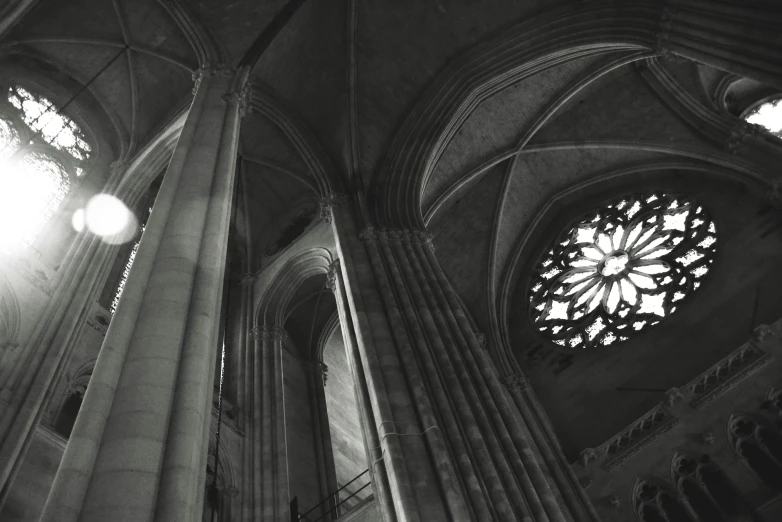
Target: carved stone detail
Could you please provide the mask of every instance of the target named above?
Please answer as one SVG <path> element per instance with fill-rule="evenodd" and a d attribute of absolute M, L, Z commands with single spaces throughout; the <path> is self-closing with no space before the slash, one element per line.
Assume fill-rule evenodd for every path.
<path fill-rule="evenodd" d="M 738 154 L 743 143 L 747 137 L 759 137 L 764 135 L 766 131 L 764 127 L 756 124 L 752 124 L 742 120 L 732 129 L 725 143 L 725 150 L 730 153 L 735 155 Z"/>
<path fill-rule="evenodd" d="M 327 278 L 326 285 L 331 291 L 336 293 L 338 288 L 338 277 L 341 265 L 339 258 L 329 265 L 329 269 L 327 274 Z"/>
<path fill-rule="evenodd" d="M 771 355 L 763 351 L 749 342 L 720 361 L 685 387 L 692 398 L 691 404 L 694 408 L 700 409 L 756 371 L 771 360 Z"/>
<path fill-rule="evenodd" d="M 238 70 L 234 67 L 223 64 L 214 66 L 205 63 L 202 67 L 193 72 L 192 77 L 194 83 L 193 92 L 194 96 L 197 91 L 203 78 L 224 78 L 222 79 L 232 78 Z"/>
<path fill-rule="evenodd" d="M 350 198 L 347 194 L 337 193 L 331 193 L 319 201 L 319 205 L 320 213 L 320 217 L 323 222 L 330 224 L 333 218 L 333 208 L 336 207 L 345 205 L 350 202 Z"/>
<path fill-rule="evenodd" d="M 475 333 L 475 336 L 478 343 L 481 348 L 485 350 L 488 346 L 488 342 L 487 335 L 483 333 Z"/>
<path fill-rule="evenodd" d="M 312 373 L 319 371 L 321 376 L 323 386 L 325 387 L 327 382 L 328 374 L 328 367 L 326 364 L 319 361 L 304 361 L 303 364 L 306 370 Z"/>
<path fill-rule="evenodd" d="M 381 240 L 391 242 L 395 242 L 414 243 L 428 246 L 433 249 L 433 235 L 427 231 L 423 230 L 395 229 L 389 229 L 385 228 L 377 229 L 369 224 L 358 236 L 363 240 Z"/>
<path fill-rule="evenodd" d="M 130 162 L 122 160 L 116 160 L 110 164 L 109 168 L 112 176 L 119 176 L 125 173 L 130 166 Z"/>
<path fill-rule="evenodd" d="M 592 460 L 597 460 L 598 456 L 597 451 L 593 448 L 586 448 L 579 453 L 578 459 L 582 466 L 586 467 Z"/>
<path fill-rule="evenodd" d="M 513 391 L 529 389 L 530 385 L 529 381 L 523 376 L 519 374 L 511 374 L 503 378 L 503 383 L 509 391 L 513 392 Z"/>
<path fill-rule="evenodd" d="M 252 87 L 249 81 L 245 81 L 242 87 L 235 91 L 228 91 L 222 98 L 225 102 L 229 103 L 233 102 L 238 104 L 240 118 L 243 118 L 252 112 L 251 102 L 252 100 Z"/>
<path fill-rule="evenodd" d="M 753 334 L 753 340 L 757 342 L 762 343 L 767 339 L 773 336 L 774 333 L 770 325 L 762 324 L 754 329 Z"/>
<path fill-rule="evenodd" d="M 665 433 L 679 424 L 680 420 L 671 413 L 662 402 L 656 407 L 608 441 L 599 447 L 599 452 L 606 454 L 606 459 L 602 464 L 603 468 L 610 471 L 637 453 Z"/>
<path fill-rule="evenodd" d="M 673 387 L 666 392 L 667 399 L 670 406 L 672 406 L 679 400 L 685 400 L 686 396 L 684 392 L 679 388 Z"/>
<path fill-rule="evenodd" d="M 248 274 L 243 275 L 240 280 L 240 286 L 245 287 L 250 287 L 254 284 L 255 280 L 255 274 L 251 273 L 246 273 Z"/>

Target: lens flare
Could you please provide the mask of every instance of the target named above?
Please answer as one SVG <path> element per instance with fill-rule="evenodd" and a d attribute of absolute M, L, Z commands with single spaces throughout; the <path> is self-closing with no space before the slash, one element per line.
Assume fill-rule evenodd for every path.
<path fill-rule="evenodd" d="M 87 229 L 94 234 L 103 238 L 106 242 L 114 244 L 122 243 L 131 239 L 136 232 L 137 220 L 133 214 L 122 201 L 115 197 L 107 194 L 98 194 L 90 199 L 84 210 L 84 219 Z"/>

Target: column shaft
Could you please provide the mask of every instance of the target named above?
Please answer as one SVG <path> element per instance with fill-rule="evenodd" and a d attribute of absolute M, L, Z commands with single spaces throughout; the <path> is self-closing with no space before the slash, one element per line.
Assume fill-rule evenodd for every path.
<path fill-rule="evenodd" d="M 138 521 L 190 519 L 200 514 L 207 445 L 219 318 L 241 104 L 238 96 L 226 97 L 245 78 L 226 70 L 210 70 L 202 75 L 187 119 L 152 212 L 121 302 L 106 336 L 93 376 L 43 514 L 43 521 Z"/>
<path fill-rule="evenodd" d="M 334 278 L 334 290 L 347 359 L 354 382 L 359 413 L 359 418 L 363 431 L 369 471 L 375 494 L 386 522 L 396 522 L 396 517 L 393 510 L 393 502 L 389 488 L 387 475 L 380 443 L 371 408 L 371 404 L 362 365 L 353 323 L 347 305 L 347 298 L 341 271 L 340 263 L 336 262 L 337 266 L 333 266 Z"/>
<path fill-rule="evenodd" d="M 375 424 L 380 442 L 391 494 L 394 504 L 394 515 L 400 520 L 408 521 L 429 520 L 469 520 L 471 516 L 460 487 L 457 491 L 440 489 L 443 470 L 435 471 L 438 460 L 431 455 L 429 448 L 443 436 L 437 423 L 433 422 L 424 383 L 411 377 L 411 351 L 405 326 L 384 272 L 382 261 L 376 247 L 364 246 L 358 236 L 351 209 L 345 204 L 333 208 L 333 226 L 341 263 L 348 304 L 355 330 Z M 416 405 L 418 397 L 424 400 Z M 403 351 L 407 363 L 402 361 Z"/>

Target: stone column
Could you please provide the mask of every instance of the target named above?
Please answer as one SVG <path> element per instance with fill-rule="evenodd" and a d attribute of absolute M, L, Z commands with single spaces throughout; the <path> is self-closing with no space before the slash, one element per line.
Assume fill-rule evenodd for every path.
<path fill-rule="evenodd" d="M 591 521 L 589 510 L 567 483 L 569 503 L 549 469 L 546 458 L 538 448 L 486 350 L 481 345 L 465 311 L 435 257 L 429 234 L 421 231 L 364 229 L 357 242 L 349 206 L 332 206 L 333 222 L 345 280 L 347 308 L 354 322 L 360 362 L 363 369 L 374 422 L 380 440 L 393 510 L 391 514 L 399 520 L 423 519 L 428 520 L 484 520 L 554 522 Z M 383 418 L 383 396 L 398 404 L 411 403 L 410 410 L 439 436 L 425 445 L 417 458 L 426 460 L 415 468 L 394 468 L 383 440 L 391 437 L 384 425 L 395 421 Z M 413 497 L 411 512 L 403 512 L 398 506 L 407 499 L 399 499 L 395 485 L 401 473 L 401 480 L 436 481 L 441 491 L 434 495 Z M 385 378 L 391 362 L 397 363 L 393 369 L 403 376 L 401 382 Z M 448 492 L 461 501 L 461 506 L 451 504 Z M 420 513 L 422 506 L 432 510 L 426 519 Z M 431 466 L 431 475 L 424 480 L 422 472 L 429 471 L 423 464 Z M 371 323 L 371 332 L 362 328 L 361 322 Z M 423 437 L 420 433 L 408 433 L 406 438 Z M 465 511 L 455 516 L 454 510 L 461 508 Z M 407 447 L 392 448 L 404 452 Z M 432 508 L 440 505 L 439 513 Z"/>
<path fill-rule="evenodd" d="M 87 393 L 44 510 L 41 521 L 112 521 L 193 520 L 202 512 L 203 496 L 214 373 L 218 347 L 218 328 L 240 120 L 249 95 L 245 71 L 214 68 L 200 70 L 190 111 L 157 198 L 120 303 L 108 331 Z"/>
<path fill-rule="evenodd" d="M 338 259 L 330 266 L 327 285 L 334 292 L 342 334 L 346 352 L 346 357 L 353 379 L 359 413 L 359 419 L 362 430 L 370 477 L 376 498 L 386 521 L 395 521 L 393 514 L 393 500 L 390 493 L 387 474 L 384 465 L 380 442 L 375 424 L 365 377 L 360 356 L 354 327 L 348 306 L 346 292 L 341 270 L 341 264 Z"/>
<path fill-rule="evenodd" d="M 339 488 L 336 477 L 329 421 L 325 394 L 324 390 L 326 385 L 328 368 L 322 361 L 312 360 L 302 362 L 308 375 L 308 380 L 310 404 L 310 410 L 312 414 L 313 436 L 315 443 L 315 453 L 318 460 L 317 471 L 319 475 L 320 498 L 325 499 Z M 321 512 L 328 512 L 332 514 L 323 521 L 327 522 L 336 518 L 337 514 L 333 512 L 336 503 L 333 496 L 321 507 Z M 312 516 L 317 517 L 319 513 L 313 512 Z"/>
<path fill-rule="evenodd" d="M 282 353 L 286 333 L 280 326 L 261 325 L 253 328 L 254 350 L 249 359 L 252 365 L 247 374 L 252 376 L 246 392 L 246 405 L 249 409 L 246 423 L 243 453 L 245 457 L 243 479 L 242 520 L 249 521 L 263 520 L 273 522 L 288 522 L 290 519 L 284 408 L 283 400 Z"/>
<path fill-rule="evenodd" d="M 552 481 L 576 522 L 598 522 L 600 518 L 561 449 L 549 419 L 531 387 L 529 382 L 517 369 L 503 377 L 502 381 L 509 392 L 518 410 L 524 425 L 528 432 L 531 443 L 541 458 L 541 465 L 550 475 Z"/>
<path fill-rule="evenodd" d="M 93 304 L 103 287 L 118 249 L 85 230 L 76 237 L 61 265 L 54 293 L 26 341 L 15 350 L 16 358 L 4 358 L 0 382 L 0 505 L 5 500 L 57 383 L 67 365 L 81 329 L 85 325 Z M 111 173 L 105 192 L 113 195 L 126 172 L 127 163 L 115 162 L 111 167 Z M 125 195 L 126 204 L 134 205 L 141 193 Z"/>
<path fill-rule="evenodd" d="M 363 243 L 359 236 L 354 215 L 344 196 L 330 196 L 323 206 L 329 209 L 328 218 L 332 223 L 341 263 L 342 276 L 346 290 L 346 296 L 365 379 L 374 423 L 384 466 L 375 468 L 376 473 L 384 472 L 393 506 L 383 506 L 389 520 L 411 521 L 474 520 L 474 513 L 466 500 L 462 479 L 455 466 L 455 460 L 465 456 L 453 454 L 447 443 L 443 427 L 436 417 L 425 380 L 418 365 L 400 303 L 394 297 L 395 291 L 384 268 L 382 254 L 372 242 Z"/>

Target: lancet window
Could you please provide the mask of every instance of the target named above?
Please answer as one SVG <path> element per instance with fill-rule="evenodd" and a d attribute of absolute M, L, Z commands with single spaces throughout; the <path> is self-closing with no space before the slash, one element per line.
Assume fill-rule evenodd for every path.
<path fill-rule="evenodd" d="M 18 85 L 8 86 L 0 85 L 0 170 L 0 249 L 9 250 L 21 244 L 32 245 L 45 225 L 55 213 L 75 181 L 85 172 L 92 150 L 83 132 L 75 122 L 61 113 L 50 100 Z"/>
<path fill-rule="evenodd" d="M 686 501 L 701 521 L 728 522 L 743 520 L 748 520 L 751 513 L 749 508 L 733 485 L 718 466 L 711 461 L 707 455 L 698 457 L 691 455 L 677 453 L 674 457 L 672 463 L 672 479 L 679 493 Z"/>
<path fill-rule="evenodd" d="M 729 420 L 728 431 L 733 447 L 742 460 L 767 486 L 776 491 L 782 491 L 782 437 L 777 429 L 763 419 L 747 415 L 735 415 Z"/>
<path fill-rule="evenodd" d="M 569 347 L 588 347 L 613 344 L 629 339 L 633 334 L 658 323 L 676 311 L 681 301 L 698 289 L 713 263 L 717 244 L 717 230 L 705 207 L 692 198 L 676 194 L 649 193 L 630 196 L 609 202 L 583 215 L 563 230 L 538 263 L 530 284 L 530 319 L 537 329 L 556 344 Z"/>
<path fill-rule="evenodd" d="M 637 480 L 633 492 L 633 506 L 638 522 L 697 522 L 689 511 L 679 500 L 677 494 L 670 485 L 659 479 L 643 478 Z"/>

